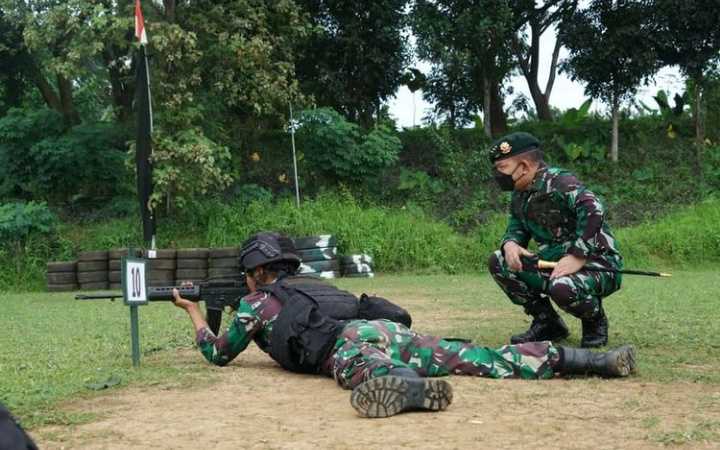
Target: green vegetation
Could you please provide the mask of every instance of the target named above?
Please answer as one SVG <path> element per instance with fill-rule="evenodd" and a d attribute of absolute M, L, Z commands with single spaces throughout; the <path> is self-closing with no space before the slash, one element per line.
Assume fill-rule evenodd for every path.
<path fill-rule="evenodd" d="M 66 424 L 89 420 L 90 416 L 70 416 L 57 411 L 59 401 L 93 395 L 86 385 L 105 381 L 114 376 L 120 379 L 120 386 L 152 384 L 182 386 L 211 382 L 219 369 L 207 365 L 194 350 L 191 327 L 185 313 L 167 303 L 154 303 L 140 309 L 142 364 L 140 369 L 132 369 L 129 346 L 129 313 L 121 302 L 72 300 L 71 294 L 25 294 L 4 294 L 4 311 L 0 321 L 6 340 L 0 350 L 0 398 L 30 426 L 53 423 Z M 633 343 L 639 348 L 640 375 L 645 382 L 691 381 L 715 386 L 720 384 L 720 376 L 715 368 L 720 364 L 720 344 L 705 337 L 720 334 L 720 323 L 708 319 L 716 314 L 716 287 L 720 281 L 719 271 L 680 271 L 671 279 L 626 278 L 624 288 L 605 302 L 612 321 L 610 344 Z M 338 280 L 339 286 L 357 292 L 376 292 L 405 304 L 411 304 L 417 330 L 435 334 L 467 337 L 490 346 L 504 345 L 509 334 L 524 327 L 527 321 L 520 309 L 511 304 L 487 275 L 438 276 L 383 276 L 369 280 Z M 566 344 L 579 345 L 579 321 L 571 320 L 572 335 Z M 661 440 L 681 438 L 657 436 Z M 178 352 L 180 348 L 192 353 Z"/>
<path fill-rule="evenodd" d="M 658 0 L 637 5 L 626 2 L 550 0 L 537 7 L 534 2 L 373 0 L 369 2 L 290 0 L 259 2 L 233 0 L 212 4 L 169 1 L 144 5 L 150 44 L 155 130 L 153 136 L 154 191 L 152 199 L 161 246 L 228 245 L 242 241 L 252 231 L 273 228 L 292 234 L 331 233 L 339 235 L 343 252 L 372 252 L 381 271 L 440 271 L 451 273 L 478 271 L 499 239 L 508 198 L 494 185 L 486 152 L 490 139 L 506 131 L 529 131 L 541 139 L 548 162 L 571 170 L 606 202 L 611 225 L 621 232 L 621 243 L 632 264 L 673 264 L 716 259 L 717 239 L 712 227 L 720 181 L 720 84 L 715 51 L 720 45 L 715 9 L 705 0 L 688 1 L 675 11 L 670 1 Z M 0 286 L 17 290 L 42 288 L 42 265 L 49 259 L 71 259 L 79 250 L 142 244 L 135 224 L 139 217 L 134 176 L 133 79 L 132 4 L 128 2 L 22 3 L 0 0 L 0 53 L 9 70 L 0 71 L 0 269 Z M 688 81 L 682 93 L 657 92 L 655 105 L 629 103 L 613 115 L 621 132 L 618 162 L 611 162 L 608 138 L 611 119 L 593 110 L 589 101 L 563 112 L 550 108 L 551 82 L 542 91 L 537 72 L 540 34 L 558 29 L 557 51 L 564 44 L 590 68 L 594 81 L 587 94 L 609 101 L 635 89 L 641 73 L 613 73 L 617 60 L 598 65 L 603 53 L 592 49 L 594 31 L 606 31 L 608 42 L 623 49 L 613 57 L 637 60 L 637 52 L 643 52 L 643 69 L 679 63 Z M 398 130 L 384 104 L 402 82 L 435 102 L 435 109 L 417 128 Z M 530 88 L 535 111 L 520 97 L 506 110 L 508 72 L 519 68 Z M 57 219 L 51 229 L 27 214 L 15 221 L 7 219 L 12 204 L 44 204 Z M 298 174 L 304 204 L 299 212 L 292 205 L 293 169 L 288 128 L 297 129 Z M 651 50 L 625 44 L 633 21 L 639 21 L 653 46 Z M 432 73 L 424 74 L 409 66 L 415 55 L 432 63 Z M 559 61 L 555 58 L 550 65 L 553 77 L 558 66 L 580 70 L 578 60 Z M 700 31 L 668 32 L 694 26 L 696 11 L 706 11 Z M 412 28 L 418 48 L 409 48 L 402 33 Z M 294 107 L 296 122 L 288 124 L 288 106 Z M 583 16 L 586 27 L 569 27 Z M 13 232 L 22 221 L 30 232 Z M 691 218 L 696 203 L 702 217 Z M 657 15 L 642 13 L 660 5 Z M 681 58 L 670 50 L 686 48 Z"/>
<path fill-rule="evenodd" d="M 156 304 L 142 309 L 140 316 L 143 359 L 141 369 L 133 370 L 130 358 L 121 357 L 129 352 L 129 313 L 122 303 L 109 301 L 83 302 L 72 300 L 71 295 L 39 294 L 3 295 L 4 314 L 0 320 L 5 339 L 0 350 L 0 400 L 18 412 L 19 417 L 31 426 L 39 424 L 66 424 L 89 419 L 86 415 L 68 415 L 52 410 L 57 401 L 92 392 L 85 385 L 107 381 L 113 376 L 120 378 L 122 386 L 134 383 L 154 384 L 159 383 L 184 385 L 207 382 L 212 379 L 213 371 L 202 364 L 178 364 L 176 353 L 163 351 L 182 347 L 189 348 L 194 342 L 184 313 L 168 304 Z"/>
<path fill-rule="evenodd" d="M 716 200 L 708 200 L 669 215 L 657 221 L 619 230 L 617 237 L 620 241 L 629 262 L 635 264 L 656 264 L 696 267 L 711 261 L 720 261 L 720 203 Z"/>
<path fill-rule="evenodd" d="M 720 436 L 720 424 L 716 421 L 700 421 L 699 423 L 687 428 L 675 431 L 654 433 L 650 433 L 648 437 L 651 440 L 667 446 L 674 445 L 681 445 L 696 442 L 709 442 L 716 441 Z"/>
<path fill-rule="evenodd" d="M 365 2 L 298 0 L 200 2 L 168 0 L 143 3 L 148 35 L 154 111 L 154 206 L 160 248 L 233 246 L 259 230 L 278 230 L 293 236 L 332 233 L 339 238 L 340 253 L 371 253 L 382 276 L 372 280 L 338 280 L 341 286 L 416 302 L 419 328 L 436 334 L 466 336 L 495 347 L 506 342 L 509 334 L 524 327 L 522 311 L 508 302 L 486 274 L 486 261 L 504 231 L 508 197 L 494 185 L 486 153 L 490 140 L 510 131 L 528 131 L 540 138 L 548 162 L 574 171 L 605 202 L 628 267 L 676 271 L 672 280 L 626 277 L 625 288 L 606 302 L 612 322 L 611 344 L 631 342 L 639 346 L 641 379 L 654 382 L 692 381 L 714 387 L 720 383 L 718 345 L 711 337 L 720 334 L 716 308 L 720 258 L 720 11 L 715 0 L 586 1 L 428 0 L 370 0 Z M 46 261 L 74 259 L 80 251 L 142 245 L 135 188 L 134 156 L 134 80 L 133 1 L 23 2 L 0 0 L 0 258 L 1 328 L 5 340 L 0 347 L 0 398 L 30 426 L 79 423 L 91 417 L 60 412 L 59 401 L 93 395 L 87 386 L 119 379 L 121 386 L 211 383 L 218 369 L 208 367 L 192 349 L 192 338 L 185 314 L 167 304 L 142 307 L 143 368 L 131 370 L 128 352 L 128 310 L 117 302 L 74 302 L 69 294 L 27 293 L 44 290 Z M 433 103 L 433 110 L 420 119 L 421 126 L 399 131 L 386 105 L 403 83 Z M 590 100 L 564 112 L 551 108 L 553 82 L 560 66 L 574 78 L 586 81 L 586 95 L 605 102 L 612 115 L 596 111 Z M 645 421 L 649 441 L 670 445 L 717 440 L 720 426 L 707 420 L 659 431 L 657 418 Z M 658 92 L 653 106 L 632 99 L 640 83 L 667 66 L 679 67 L 686 82 L 681 92 Z M 301 208 L 294 206 L 289 127 L 296 129 Z M 508 83 L 511 73 L 522 73 L 532 98 L 519 94 Z M 547 33 L 558 33 L 554 51 L 541 48 Z M 421 59 L 432 64 L 428 74 L 411 66 Z M 578 345 L 579 324 L 572 320 L 572 345 Z M 540 66 L 550 67 L 548 82 L 539 79 Z M 295 124 L 288 121 L 289 107 L 297 111 Z M 554 55 L 542 65 L 540 54 Z M 564 46 L 570 58 L 558 59 Z"/>
<path fill-rule="evenodd" d="M 720 330 L 720 324 L 706 318 L 713 316 L 716 300 L 714 287 L 720 280 L 717 271 L 676 271 L 673 278 L 661 279 L 626 277 L 621 291 L 609 297 L 605 304 L 611 321 L 610 344 L 632 343 L 638 347 L 640 370 L 643 380 L 664 382 L 683 381 L 718 384 L 720 380 L 717 371 L 709 369 L 720 365 L 719 345 L 704 338 Z M 528 319 L 520 309 L 510 303 L 488 276 L 446 276 L 436 277 L 404 276 L 400 277 L 388 276 L 365 282 L 350 280 L 341 282 L 353 290 L 367 290 L 381 292 L 392 298 L 423 298 L 423 302 L 413 308 L 417 315 L 446 307 L 452 312 L 451 319 L 434 322 L 419 321 L 416 328 L 438 334 L 467 336 L 490 346 L 504 345 L 509 334 L 524 327 Z M 572 336 L 564 343 L 577 347 L 580 342 L 580 322 L 567 316 Z M 478 313 L 493 319 L 478 320 Z"/>
<path fill-rule="evenodd" d="M 363 204 L 347 193 L 342 195 L 328 193 L 306 202 L 298 210 L 291 199 L 283 199 L 271 204 L 264 200 L 199 205 L 181 221 L 165 221 L 159 231 L 159 248 L 216 247 L 237 245 L 253 233 L 264 230 L 278 230 L 292 236 L 332 233 L 338 236 L 340 254 L 367 253 L 374 256 L 376 270 L 380 272 L 443 273 L 485 273 L 487 257 L 496 249 L 505 228 L 506 218 L 504 214 L 495 214 L 487 218 L 484 224 L 463 234 L 444 223 L 433 219 L 416 206 L 399 209 Z M 720 201 L 709 199 L 696 205 L 678 210 L 656 221 L 650 221 L 630 227 L 615 227 L 628 267 L 667 269 L 674 266 L 689 267 L 720 262 Z M 63 224 L 50 234 L 31 233 L 22 244 L 0 249 L 0 287 L 12 291 L 43 290 L 45 265 L 48 260 L 72 260 L 80 251 L 141 245 L 140 230 L 135 217 Z"/>
<path fill-rule="evenodd" d="M 394 164 L 401 149 L 400 139 L 388 126 L 382 125 L 374 128 L 364 135 L 359 126 L 344 119 L 340 114 L 329 108 L 303 111 L 299 116 L 298 144 L 303 150 L 313 171 L 325 176 L 331 180 L 356 182 L 374 178 L 376 173 Z"/>
<path fill-rule="evenodd" d="M 160 221 L 186 212 L 194 203 L 229 197 L 254 184 L 280 198 L 292 194 L 288 113 L 290 105 L 299 113 L 298 154 L 301 191 L 312 198 L 319 192 L 346 188 L 368 203 L 397 205 L 418 204 L 430 215 L 466 232 L 501 208 L 480 151 L 490 139 L 508 131 L 531 129 L 544 141 L 550 161 L 578 170 L 589 185 L 600 188 L 621 220 L 641 202 L 661 196 L 649 206 L 686 204 L 700 200 L 718 186 L 720 96 L 718 11 L 712 0 L 628 2 L 557 0 L 542 2 L 496 0 L 442 1 L 379 0 L 358 2 L 299 0 L 202 2 L 170 0 L 145 4 L 154 110 L 154 193 L 151 202 Z M 134 66 L 137 47 L 132 38 L 132 2 L 44 2 L 29 4 L 0 0 L 0 53 L 6 69 L 0 72 L 0 201 L 44 200 L 61 215 L 84 216 L 106 205 L 119 206 L 110 215 L 129 212 L 133 194 Z M 610 122 L 604 113 L 589 114 L 590 103 L 568 111 L 551 110 L 551 92 L 558 67 L 588 82 L 587 95 L 610 102 L 622 150 L 608 152 Z M 660 67 L 680 66 L 687 82 L 682 93 L 657 93 L 657 106 L 627 102 L 622 110 L 617 101 Z M 432 102 L 435 110 L 421 119 L 419 128 L 400 132 L 387 112 L 387 102 L 403 83 Z M 526 79 L 532 99 L 525 98 L 507 84 L 514 70 Z M 540 54 L 553 54 L 548 83 L 539 81 Z M 554 52 L 541 51 L 541 35 L 558 32 Z M 411 65 L 420 59 L 431 63 L 431 72 L 425 75 Z M 646 37 L 644 46 L 632 45 L 635 30 Z M 564 62 L 557 57 L 564 45 L 571 52 Z M 408 29 L 416 36 L 416 46 L 409 46 Z M 630 222 L 646 219 L 632 215 Z"/>

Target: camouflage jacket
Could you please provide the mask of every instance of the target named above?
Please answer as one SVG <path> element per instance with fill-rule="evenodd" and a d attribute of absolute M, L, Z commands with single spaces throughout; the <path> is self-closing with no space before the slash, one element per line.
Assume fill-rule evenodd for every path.
<path fill-rule="evenodd" d="M 563 169 L 542 165 L 539 170 L 531 186 L 525 191 L 514 191 L 512 195 L 509 222 L 503 238 L 502 245 L 509 241 L 513 241 L 524 247 L 528 246 L 530 239 L 534 239 L 539 245 L 538 255 L 545 260 L 556 261 L 566 254 L 570 254 L 621 269 L 623 264 L 617 243 L 606 221 L 606 212 L 603 205 L 594 193 L 589 190 L 571 173 Z"/>
<path fill-rule="evenodd" d="M 196 342 L 203 356 L 210 362 L 220 366 L 224 366 L 234 359 L 237 355 L 246 349 L 253 339 L 263 352 L 269 353 L 272 325 L 282 308 L 280 301 L 267 293 L 261 292 L 256 292 L 245 297 L 240 301 L 237 311 L 226 332 L 218 337 L 207 327 L 197 331 Z"/>

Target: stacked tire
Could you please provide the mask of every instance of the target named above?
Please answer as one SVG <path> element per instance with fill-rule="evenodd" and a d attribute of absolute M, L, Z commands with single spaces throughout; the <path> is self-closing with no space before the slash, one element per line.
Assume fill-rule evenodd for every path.
<path fill-rule="evenodd" d="M 77 274 L 77 261 L 72 261 L 70 262 L 47 262 L 47 288 L 49 292 L 61 292 L 74 291 L 78 289 Z"/>
<path fill-rule="evenodd" d="M 167 249 L 163 250 L 147 250 L 142 254 L 147 260 L 147 286 L 169 286 L 174 285 L 175 281 L 176 263 L 176 250 L 172 249 Z M 154 254 L 154 257 L 150 257 Z"/>
<path fill-rule="evenodd" d="M 108 250 L 102 250 L 100 251 L 89 251 L 81 252 L 78 259 L 77 268 L 77 279 L 80 285 L 80 289 L 85 290 L 103 290 L 108 289 L 109 285 L 108 274 Z"/>
<path fill-rule="evenodd" d="M 307 275 L 317 276 L 323 278 L 338 278 L 340 275 L 340 265 L 337 258 L 337 240 L 335 236 L 331 235 L 319 235 L 293 239 L 296 251 L 302 262 L 299 269 L 299 273 Z"/>
<path fill-rule="evenodd" d="M 234 282 L 239 281 L 242 273 L 239 266 L 239 247 L 228 247 L 224 248 L 212 249 L 208 250 L 208 264 L 207 277 L 208 281 L 219 282 Z"/>
<path fill-rule="evenodd" d="M 208 269 L 209 265 L 208 260 L 209 254 L 209 250 L 205 248 L 192 248 L 190 249 L 181 249 L 177 250 L 176 259 L 176 265 L 175 284 L 180 285 L 184 282 L 191 282 L 195 284 L 201 283 L 206 281 L 208 277 Z"/>
<path fill-rule="evenodd" d="M 357 254 L 353 255 L 348 255 L 341 258 L 343 276 L 357 278 L 370 278 L 374 277 L 374 273 L 372 265 L 373 262 L 372 257 L 366 254 Z"/>

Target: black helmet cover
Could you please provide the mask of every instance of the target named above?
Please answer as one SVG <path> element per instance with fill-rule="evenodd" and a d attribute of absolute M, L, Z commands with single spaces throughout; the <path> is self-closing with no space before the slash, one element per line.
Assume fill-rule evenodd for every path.
<path fill-rule="evenodd" d="M 240 265 L 243 270 L 251 270 L 259 266 L 265 265 L 273 262 L 286 261 L 295 264 L 295 268 L 299 267 L 301 261 L 290 238 L 275 232 L 262 232 L 254 235 L 244 242 L 240 251 L 239 260 Z"/>

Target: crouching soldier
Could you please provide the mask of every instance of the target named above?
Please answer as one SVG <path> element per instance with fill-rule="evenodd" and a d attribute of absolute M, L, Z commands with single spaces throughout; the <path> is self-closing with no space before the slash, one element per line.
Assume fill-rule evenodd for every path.
<path fill-rule="evenodd" d="M 559 340 L 568 336 L 568 328 L 555 310 L 550 300 L 563 310 L 582 321 L 582 347 L 600 347 L 608 343 L 608 321 L 601 301 L 621 287 L 621 274 L 584 270 L 586 265 L 610 269 L 621 270 L 624 264 L 616 241 L 607 222 L 605 210 L 600 200 L 571 173 L 545 164 L 539 140 L 527 133 L 513 133 L 495 142 L 490 149 L 490 160 L 494 165 L 495 179 L 503 190 L 512 191 L 509 222 L 499 250 L 492 255 L 489 262 L 489 272 L 512 302 L 523 307 L 526 313 L 533 318 L 531 326 L 526 332 L 512 336 L 510 342 L 514 344 L 536 341 Z M 557 261 L 558 265 L 551 273 L 524 267 L 522 258 L 535 256 L 526 248 L 532 238 L 539 246 L 538 255 L 542 260 Z"/>
<path fill-rule="evenodd" d="M 452 389 L 448 382 L 437 377 L 453 374 L 505 378 L 548 379 L 556 373 L 577 374 L 591 374 L 610 377 L 625 377 L 635 369 L 634 349 L 628 346 L 604 353 L 592 353 L 587 350 L 554 346 L 551 342 L 536 342 L 493 349 L 416 333 L 404 324 L 384 319 L 373 320 L 359 319 L 338 320 L 322 312 L 324 304 L 350 294 L 328 285 L 321 286 L 293 276 L 300 262 L 289 239 L 274 233 L 259 233 L 245 242 L 240 254 L 240 262 L 245 271 L 250 294 L 241 300 L 236 314 L 227 331 L 222 336 L 215 336 L 207 326 L 197 303 L 186 300 L 175 290 L 175 305 L 187 311 L 196 332 L 196 340 L 202 354 L 211 363 L 222 366 L 228 364 L 253 341 L 283 368 L 294 372 L 319 374 L 334 378 L 341 387 L 353 390 L 350 403 L 362 417 L 385 417 L 413 409 L 445 410 L 452 401 Z"/>

